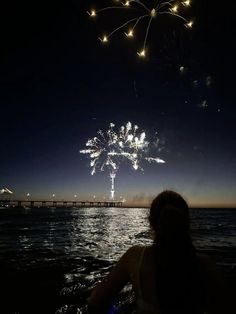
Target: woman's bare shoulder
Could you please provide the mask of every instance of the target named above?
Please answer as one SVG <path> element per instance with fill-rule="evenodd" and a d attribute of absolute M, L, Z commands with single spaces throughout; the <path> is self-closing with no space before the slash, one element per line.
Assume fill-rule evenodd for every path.
<path fill-rule="evenodd" d="M 131 247 L 126 251 L 130 253 L 128 254 L 140 254 L 140 251 L 141 253 L 143 249 L 147 247 L 139 245 L 135 245 Z"/>
<path fill-rule="evenodd" d="M 197 256 L 201 266 L 207 278 L 208 278 L 213 282 L 223 282 L 223 275 L 221 270 L 214 259 L 214 258 L 211 257 L 207 255 L 200 253 L 198 253 Z"/>
<path fill-rule="evenodd" d="M 131 247 L 126 251 L 128 252 L 126 252 L 129 256 L 134 257 L 140 256 L 140 253 L 141 255 L 144 249 L 147 250 L 150 248 L 147 246 L 135 245 Z"/>
<path fill-rule="evenodd" d="M 197 257 L 202 266 L 206 268 L 206 269 L 209 268 L 213 268 L 217 265 L 216 264 L 213 258 L 209 256 L 204 253 L 201 252 L 197 252 Z"/>
<path fill-rule="evenodd" d="M 142 253 L 144 249 L 145 248 L 149 248 L 147 247 L 138 245 L 134 245 L 128 249 L 124 255 L 124 257 L 126 261 L 130 266 L 132 268 L 136 265 L 138 260 L 139 260 Z"/>

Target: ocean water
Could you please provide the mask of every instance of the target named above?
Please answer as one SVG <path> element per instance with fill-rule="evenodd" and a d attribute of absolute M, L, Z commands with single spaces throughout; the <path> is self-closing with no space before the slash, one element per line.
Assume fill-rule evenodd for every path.
<path fill-rule="evenodd" d="M 1 291 L 0 313 L 5 314 L 38 314 L 85 313 L 86 300 L 97 281 L 103 278 L 118 258 L 131 246 L 136 244 L 147 245 L 152 243 L 147 217 L 149 209 L 127 208 L 59 208 L 55 209 L 45 208 L 26 209 L 22 208 L 0 209 L 0 265 Z M 236 209 L 191 209 L 192 231 L 192 236 L 196 247 L 214 258 L 228 278 L 235 278 L 236 272 Z M 119 313 L 129 313 L 132 306 L 132 293 L 128 286 L 120 296 L 117 308 Z"/>

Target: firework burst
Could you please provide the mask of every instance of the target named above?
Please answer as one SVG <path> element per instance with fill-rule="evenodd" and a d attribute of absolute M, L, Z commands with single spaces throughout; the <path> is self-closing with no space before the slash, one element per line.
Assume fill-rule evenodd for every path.
<path fill-rule="evenodd" d="M 103 171 L 107 169 L 109 173 L 111 181 L 111 190 L 110 197 L 113 201 L 115 192 L 114 185 L 115 178 L 120 165 L 123 161 L 127 160 L 131 165 L 134 170 L 143 170 L 141 163 L 144 160 L 150 163 L 154 162 L 157 163 L 164 163 L 166 162 L 158 157 L 147 156 L 150 144 L 150 143 L 146 138 L 146 134 L 144 131 L 140 132 L 139 127 L 128 122 L 125 126 L 122 126 L 115 132 L 115 123 L 110 123 L 109 129 L 105 131 L 99 130 L 94 138 L 88 140 L 86 144 L 86 149 L 80 151 L 80 153 L 88 155 L 90 159 L 91 175 L 94 175 L 98 171 Z M 154 142 L 158 144 L 158 141 Z"/>
<path fill-rule="evenodd" d="M 140 22 L 145 21 L 145 34 L 142 47 L 139 51 L 137 51 L 138 56 L 144 58 L 147 52 L 146 49 L 149 32 L 152 24 L 158 15 L 170 15 L 177 18 L 182 20 L 186 28 L 191 29 L 193 26 L 193 20 L 188 20 L 181 14 L 185 9 L 191 6 L 191 0 L 178 1 L 174 0 L 166 1 L 161 0 L 157 1 L 153 1 L 153 5 L 150 7 L 143 2 L 139 0 L 122 1 L 116 0 L 114 5 L 110 6 L 97 10 L 93 9 L 87 12 L 91 18 L 95 18 L 99 13 L 110 10 L 133 10 L 137 13 L 135 18 L 129 19 L 124 23 L 120 25 L 110 32 L 111 33 L 106 34 L 99 38 L 101 42 L 105 44 L 108 42 L 112 35 L 121 30 L 125 30 L 124 34 L 127 38 L 132 39 L 135 35 L 137 26 Z"/>

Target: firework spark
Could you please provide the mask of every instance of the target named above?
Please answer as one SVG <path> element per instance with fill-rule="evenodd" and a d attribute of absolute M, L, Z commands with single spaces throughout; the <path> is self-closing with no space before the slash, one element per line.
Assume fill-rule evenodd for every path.
<path fill-rule="evenodd" d="M 143 59 L 146 55 L 148 35 L 152 24 L 158 15 L 170 15 L 182 20 L 186 28 L 191 29 L 193 26 L 193 20 L 187 20 L 181 13 L 182 11 L 191 6 L 191 1 L 189 0 L 182 1 L 182 2 L 174 0 L 164 1 L 166 0 L 153 1 L 152 7 L 147 6 L 145 3 L 139 0 L 122 1 L 116 0 L 116 5 L 109 6 L 98 10 L 93 9 L 87 12 L 91 18 L 95 18 L 99 13 L 110 10 L 132 10 L 137 13 L 135 18 L 129 19 L 124 23 L 120 25 L 113 30 L 108 34 L 106 34 L 99 38 L 102 43 L 107 43 L 112 35 L 121 30 L 126 29 L 124 33 L 125 36 L 130 39 L 134 38 L 135 34 L 135 30 L 138 25 L 141 21 L 146 20 L 145 33 L 143 44 L 141 48 L 137 53 Z"/>
<path fill-rule="evenodd" d="M 99 130 L 94 138 L 88 140 L 86 144 L 86 149 L 79 151 L 83 154 L 86 154 L 90 157 L 91 175 L 95 174 L 97 170 L 100 171 L 108 170 L 111 181 L 111 189 L 110 196 L 113 201 L 115 192 L 114 185 L 115 178 L 120 165 L 124 160 L 128 160 L 134 170 L 143 170 L 140 163 L 144 160 L 150 163 L 154 162 L 157 163 L 165 163 L 165 161 L 158 157 L 152 157 L 147 155 L 149 149 L 150 143 L 146 138 L 146 134 L 144 131 L 140 132 L 139 127 L 128 122 L 125 126 L 121 126 L 116 132 L 114 123 L 110 123 L 110 127 L 105 131 Z"/>

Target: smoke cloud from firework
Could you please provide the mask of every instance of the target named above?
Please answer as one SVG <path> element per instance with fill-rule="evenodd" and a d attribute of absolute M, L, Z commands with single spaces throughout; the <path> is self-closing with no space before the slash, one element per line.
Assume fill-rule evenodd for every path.
<path fill-rule="evenodd" d="M 116 132 L 114 123 L 110 123 L 109 129 L 105 131 L 99 130 L 94 138 L 88 140 L 86 144 L 86 149 L 80 150 L 80 153 L 88 155 L 90 159 L 91 175 L 94 175 L 98 171 L 108 170 L 111 181 L 111 186 L 110 197 L 113 201 L 115 192 L 114 183 L 115 178 L 120 165 L 124 160 L 128 161 L 134 170 L 139 170 L 144 171 L 141 165 L 142 161 L 146 161 L 150 163 L 165 163 L 164 160 L 156 156 L 149 156 L 148 154 L 151 142 L 147 141 L 145 131 L 140 132 L 138 125 L 133 125 L 129 121 L 125 126 L 121 126 Z M 158 144 L 158 139 L 154 142 Z"/>

